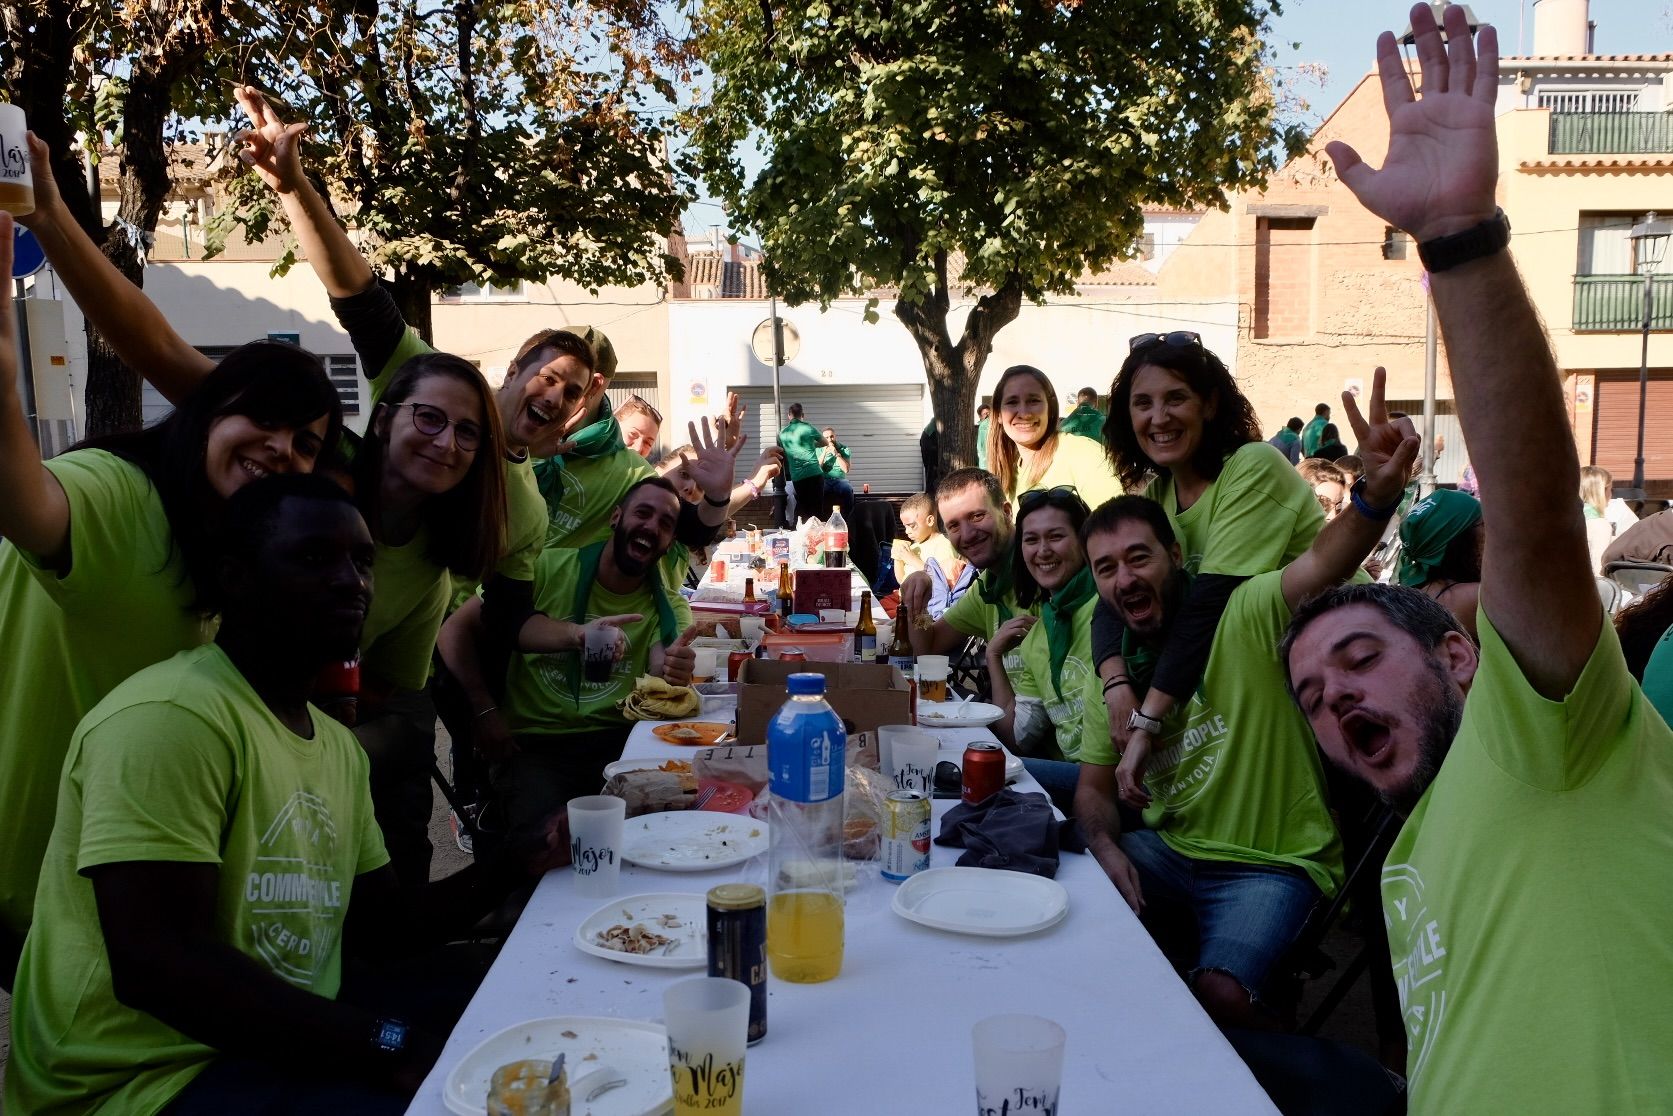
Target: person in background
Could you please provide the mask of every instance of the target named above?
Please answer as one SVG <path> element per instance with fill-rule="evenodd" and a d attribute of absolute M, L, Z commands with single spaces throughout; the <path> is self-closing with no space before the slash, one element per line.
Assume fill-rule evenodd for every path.
<path fill-rule="evenodd" d="M 1015 502 L 1021 492 L 1071 486 L 1087 504 L 1095 505 L 1122 493 L 1110 465 L 1094 440 L 1060 431 L 1057 396 L 1048 378 L 1038 369 L 1022 364 L 1007 369 L 996 384 L 993 396 L 998 416 L 988 435 L 991 473 L 998 479 L 1008 502 Z"/>
<path fill-rule="evenodd" d="M 1327 461 L 1333 461 L 1349 454 L 1346 447 L 1340 440 L 1339 430 L 1335 424 L 1329 423 L 1322 429 L 1319 444 L 1315 450 L 1309 457 L 1317 457 Z"/>
<path fill-rule="evenodd" d="M 961 596 L 975 576 L 974 568 L 962 560 L 937 524 L 933 502 L 927 493 L 920 492 L 909 497 L 902 503 L 899 514 L 905 540 L 895 540 L 891 547 L 897 581 L 903 582 L 909 574 L 921 571 L 929 573 L 935 584 L 928 607 L 929 615 L 938 620 L 949 606 Z"/>
<path fill-rule="evenodd" d="M 1298 417 L 1291 417 L 1284 427 L 1280 428 L 1267 442 L 1280 451 L 1292 465 L 1298 464 L 1302 458 L 1301 433 L 1303 429 L 1303 421 Z"/>
<path fill-rule="evenodd" d="M 1605 550 L 1603 557 L 1605 565 L 1617 562 L 1655 563 L 1673 566 L 1673 509 L 1667 509 L 1646 516 L 1618 535 Z"/>
<path fill-rule="evenodd" d="M 825 476 L 819 457 L 820 431 L 805 420 L 801 403 L 792 403 L 787 407 L 787 422 L 778 435 L 777 444 L 785 453 L 787 474 L 793 489 L 795 519 L 827 518 L 829 513 L 824 494 Z"/>
<path fill-rule="evenodd" d="M 1608 471 L 1595 466 L 1582 466 L 1580 472 L 1580 497 L 1587 536 L 1588 549 L 1592 562 L 1594 574 L 1601 576 L 1603 569 L 1603 556 L 1615 535 L 1615 526 L 1607 516 L 1610 501 L 1612 478 Z"/>
<path fill-rule="evenodd" d="M 976 442 L 977 466 L 985 471 L 988 467 L 988 434 L 991 424 L 992 409 L 988 404 L 984 403 L 978 407 L 978 421 L 976 431 Z M 936 491 L 932 488 L 926 488 L 926 491 Z"/>
<path fill-rule="evenodd" d="M 1363 459 L 1357 455 L 1351 454 L 1336 459 L 1332 464 L 1343 473 L 1349 488 L 1364 475 L 1365 468 Z"/>
<path fill-rule="evenodd" d="M 1673 649 L 1669 649 L 1667 636 L 1673 627 L 1673 578 L 1666 578 L 1620 611 L 1613 620 L 1629 673 L 1642 683 L 1646 681 L 1646 669 L 1654 656 L 1663 672 L 1660 680 L 1661 690 L 1651 701 L 1673 725 L 1673 705 L 1661 699 L 1673 696 L 1668 688 L 1673 687 Z M 1646 694 L 1650 697 L 1647 683 Z"/>
<path fill-rule="evenodd" d="M 633 395 L 614 411 L 619 427 L 625 448 L 648 460 L 655 449 L 662 422 L 662 415 L 653 405 L 638 395 Z"/>
<path fill-rule="evenodd" d="M 700 455 L 695 445 L 688 443 L 668 452 L 656 466 L 657 474 L 671 481 L 683 502 L 693 504 L 704 501 L 706 494 L 696 468 Z M 745 483 L 733 488 L 727 509 L 728 522 L 752 502 L 783 472 L 784 452 L 775 446 L 764 451 L 756 461 L 754 471 Z M 710 561 L 711 546 L 692 548 L 676 540 L 665 557 L 662 566 L 663 583 L 672 589 L 686 584 L 688 573 L 694 573 L 700 578 Z M 722 531 L 720 539 L 731 537 L 731 531 Z"/>
<path fill-rule="evenodd" d="M 940 439 L 941 423 L 938 418 L 932 417 L 921 432 L 919 441 L 921 459 L 924 471 L 926 491 L 937 491 L 940 474 Z"/>
<path fill-rule="evenodd" d="M 1335 465 L 1320 458 L 1305 458 L 1296 467 L 1298 472 L 1312 488 L 1328 523 L 1346 506 L 1350 482 L 1346 474 Z"/>
<path fill-rule="evenodd" d="M 1099 437 L 1106 416 L 1097 408 L 1098 396 L 1095 388 L 1085 387 L 1076 392 L 1076 407 L 1067 415 L 1062 418 L 1058 428 L 1060 432 L 1095 439 Z"/>
<path fill-rule="evenodd" d="M 1327 403 L 1316 404 L 1314 417 L 1308 422 L 1301 433 L 1302 450 L 1303 456 L 1315 456 L 1323 438 L 1324 427 L 1330 422 L 1331 408 Z"/>
<path fill-rule="evenodd" d="M 1601 511 L 1603 516 L 1612 526 L 1612 538 L 1618 537 L 1625 531 L 1636 525 L 1639 520 L 1637 515 L 1623 498 L 1613 495 L 1613 476 L 1608 470 L 1598 466 L 1584 466 L 1582 470 L 1583 485 L 1587 476 L 1595 478 L 1594 483 L 1601 488 L 1604 501 Z"/>
<path fill-rule="evenodd" d="M 854 491 L 848 476 L 852 466 L 850 449 L 838 440 L 834 428 L 826 427 L 821 432 L 822 441 L 819 447 L 818 454 L 824 477 L 824 492 L 823 499 L 826 505 L 840 508 L 845 517 L 852 517 Z"/>
<path fill-rule="evenodd" d="M 1396 578 L 1398 584 L 1413 588 L 1444 605 L 1473 640 L 1477 638 L 1476 626 L 1485 534 L 1480 501 L 1454 490 L 1438 489 L 1412 506 L 1401 522 L 1399 532 L 1401 546 Z"/>

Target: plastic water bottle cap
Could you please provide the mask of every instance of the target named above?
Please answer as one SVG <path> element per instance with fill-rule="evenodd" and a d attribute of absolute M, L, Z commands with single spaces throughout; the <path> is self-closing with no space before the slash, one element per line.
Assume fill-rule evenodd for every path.
<path fill-rule="evenodd" d="M 789 695 L 823 695 L 825 688 L 825 675 L 814 673 L 796 673 L 789 676 L 787 682 Z"/>

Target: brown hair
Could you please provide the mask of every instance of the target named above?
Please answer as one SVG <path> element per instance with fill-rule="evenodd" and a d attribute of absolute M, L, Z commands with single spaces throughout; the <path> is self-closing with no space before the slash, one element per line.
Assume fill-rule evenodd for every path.
<path fill-rule="evenodd" d="M 1296 470 L 1310 485 L 1315 486 L 1322 483 L 1333 482 L 1346 485 L 1348 476 L 1334 464 L 1321 458 L 1306 458 L 1296 465 Z"/>
<path fill-rule="evenodd" d="M 992 394 L 995 410 L 1002 411 L 1005 386 L 1014 377 L 1031 376 L 1041 387 L 1048 403 L 1046 432 L 1035 451 L 1034 479 L 1043 476 L 1051 466 L 1058 440 L 1059 406 L 1055 391 L 1048 377 L 1040 369 L 1027 365 L 1015 365 L 1006 369 L 996 384 Z M 1022 486 L 1020 453 L 1011 438 L 1003 431 L 1003 421 L 995 421 L 990 424 L 988 435 L 988 463 L 1003 492 L 1009 494 L 1020 490 Z"/>

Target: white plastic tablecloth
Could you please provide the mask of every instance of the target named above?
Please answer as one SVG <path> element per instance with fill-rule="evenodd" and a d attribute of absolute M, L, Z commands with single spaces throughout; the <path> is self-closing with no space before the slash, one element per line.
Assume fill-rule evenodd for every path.
<path fill-rule="evenodd" d="M 1057 879 L 1070 893 L 1067 918 L 1047 930 L 1019 938 L 984 938 L 939 931 L 908 922 L 889 909 L 895 885 L 871 877 L 847 896 L 845 953 L 840 976 L 823 984 L 799 985 L 769 979 L 768 1035 L 745 1056 L 745 1110 L 753 1116 L 887 1116 L 970 1115 L 974 1106 L 971 1026 L 991 1013 L 1026 1012 L 1056 1020 L 1068 1031 L 1060 1109 L 1065 1116 L 1153 1113 L 1271 1114 L 1276 1111 L 1253 1077 L 1177 977 L 1091 856 L 1065 853 Z M 564 1014 L 662 1021 L 662 989 L 705 970 L 661 970 L 623 964 L 583 953 L 572 944 L 575 927 L 605 901 L 575 896 L 569 871 L 554 871 L 543 880 L 408 1112 L 445 1114 L 441 1085 L 454 1066 L 482 1040 L 520 1021 Z M 704 873 L 669 873 L 623 866 L 620 895 L 670 891 L 699 893 L 731 879 L 765 883 L 764 857 L 753 863 Z M 662 744 L 643 722 L 635 728 L 623 755 L 689 758 L 692 749 Z M 992 736 L 982 729 L 935 729 L 933 733 L 952 745 Z M 933 846 L 932 867 L 952 866 L 962 850 Z M 954 801 L 935 801 L 936 827 Z M 1025 773 L 1018 785 L 1037 790 Z"/>

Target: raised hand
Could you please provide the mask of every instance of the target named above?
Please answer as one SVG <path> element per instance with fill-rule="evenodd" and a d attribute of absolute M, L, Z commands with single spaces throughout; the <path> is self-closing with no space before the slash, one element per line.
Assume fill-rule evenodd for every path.
<path fill-rule="evenodd" d="M 708 498 L 716 499 L 731 492 L 738 454 L 748 438 L 740 432 L 736 438 L 729 438 L 725 428 L 718 431 L 711 430 L 709 419 L 705 415 L 700 431 L 697 422 L 688 422 L 689 442 L 696 448 L 696 458 L 688 466 L 688 472 Z"/>
<path fill-rule="evenodd" d="M 241 84 L 235 90 L 236 99 L 251 121 L 251 127 L 233 137 L 240 145 L 238 156 L 241 162 L 255 171 L 269 187 L 281 194 L 289 193 L 306 184 L 300 156 L 300 138 L 308 129 L 305 123 L 285 124 L 255 87 Z"/>
<path fill-rule="evenodd" d="M 698 627 L 692 624 L 664 651 L 662 666 L 662 678 L 671 685 L 678 686 L 689 685 L 695 673 L 695 649 L 691 644 L 699 633 Z"/>
<path fill-rule="evenodd" d="M 721 444 L 730 448 L 736 443 L 740 445 L 744 436 L 742 419 L 747 409 L 740 401 L 735 392 L 729 392 L 727 396 L 725 410 L 715 418 L 716 438 Z"/>
<path fill-rule="evenodd" d="M 29 131 L 25 136 L 29 154 L 35 204 L 34 212 L 17 218 L 17 223 L 32 229 L 40 229 L 60 219 L 62 215 L 62 199 L 52 172 L 49 147 Z M 10 275 L 9 265 L 5 274 Z"/>
<path fill-rule="evenodd" d="M 1386 31 L 1378 38 L 1377 62 L 1390 129 L 1389 149 L 1381 169 L 1371 169 L 1350 144 L 1334 140 L 1325 148 L 1342 180 L 1366 208 L 1420 242 L 1463 231 L 1493 217 L 1496 210 L 1497 156 L 1494 116 L 1498 79 L 1498 47 L 1495 29 L 1483 24 L 1473 44 L 1462 5 L 1445 9 L 1447 42 L 1443 43 L 1429 5 L 1417 3 L 1410 12 L 1423 79 L 1421 97 L 1416 98 L 1395 37 Z"/>
<path fill-rule="evenodd" d="M 1359 455 L 1364 463 L 1365 500 L 1374 507 L 1391 507 L 1398 502 L 1407 483 L 1420 443 L 1418 436 L 1406 434 L 1401 425 L 1389 417 L 1385 401 L 1386 370 L 1379 365 L 1374 371 L 1369 403 L 1369 415 L 1363 414 L 1354 395 L 1346 390 L 1342 394 L 1342 402 L 1358 444 Z"/>

